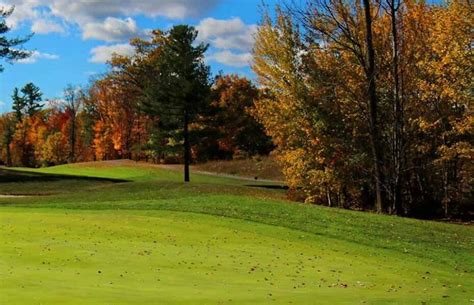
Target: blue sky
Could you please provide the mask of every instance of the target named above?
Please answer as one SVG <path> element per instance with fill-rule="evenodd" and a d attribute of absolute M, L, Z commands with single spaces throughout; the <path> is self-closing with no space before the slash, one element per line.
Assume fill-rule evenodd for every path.
<path fill-rule="evenodd" d="M 261 0 L 102 0 L 98 1 L 82 0 L 0 0 L 0 7 L 16 6 L 15 11 L 6 21 L 13 28 L 8 37 L 20 36 L 33 32 L 36 33 L 24 48 L 34 51 L 33 56 L 26 60 L 12 65 L 1 62 L 5 69 L 0 75 L 0 112 L 10 111 L 11 105 L 11 94 L 14 87 L 20 87 L 29 82 L 33 82 L 41 88 L 46 99 L 60 97 L 63 88 L 68 84 L 79 85 L 86 85 L 91 76 L 104 72 L 107 68 L 105 62 L 112 52 L 127 54 L 131 52 L 128 42 L 129 38 L 139 35 L 146 36 L 148 29 L 167 29 L 174 24 L 186 23 L 196 26 L 200 31 L 199 39 L 210 44 L 207 59 L 214 73 L 222 70 L 226 73 L 236 73 L 253 78 L 252 72 L 249 67 L 252 37 L 260 17 L 258 7 Z M 277 0 L 265 2 L 272 4 Z"/>

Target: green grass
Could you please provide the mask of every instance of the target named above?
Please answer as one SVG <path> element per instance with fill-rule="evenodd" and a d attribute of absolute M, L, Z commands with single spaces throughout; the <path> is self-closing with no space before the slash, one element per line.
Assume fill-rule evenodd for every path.
<path fill-rule="evenodd" d="M 181 183 L 181 172 L 131 162 L 107 162 L 103 163 L 71 165 L 35 170 L 0 171 L 0 194 L 46 194 L 50 195 L 0 199 L 0 304 L 469 304 L 473 303 L 474 232 L 473 227 L 393 217 L 298 204 L 284 200 L 284 191 L 270 184 L 204 175 L 192 175 L 192 184 Z"/>

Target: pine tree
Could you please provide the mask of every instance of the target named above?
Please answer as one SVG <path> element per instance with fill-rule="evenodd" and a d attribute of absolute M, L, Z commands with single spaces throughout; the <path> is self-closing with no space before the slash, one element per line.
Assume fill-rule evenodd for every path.
<path fill-rule="evenodd" d="M 21 90 L 21 91 L 24 95 L 26 106 L 25 110 L 27 114 L 31 117 L 32 116 L 37 112 L 41 110 L 44 106 L 39 103 L 42 101 L 42 93 L 38 87 L 32 83 L 27 83 Z"/>
<path fill-rule="evenodd" d="M 13 102 L 12 109 L 14 110 L 15 114 L 16 121 L 19 122 L 22 120 L 23 115 L 23 111 L 26 105 L 25 101 L 23 97 L 20 97 L 18 88 L 14 88 L 13 94 L 12 97 Z"/>
<path fill-rule="evenodd" d="M 6 24 L 6 18 L 10 16 L 13 12 L 14 8 L 7 9 L 0 7 L 0 59 L 4 59 L 9 62 L 11 62 L 29 57 L 31 53 L 27 51 L 19 49 L 17 48 L 26 42 L 31 38 L 31 35 L 23 38 L 17 38 L 9 39 L 4 35 L 12 29 Z M 0 73 L 5 69 L 0 63 Z"/>
<path fill-rule="evenodd" d="M 198 33 L 193 27 L 185 25 L 177 25 L 162 36 L 162 44 L 159 57 L 155 59 L 158 75 L 153 76 L 155 80 L 149 89 L 153 98 L 144 106 L 149 113 L 160 115 L 160 122 L 163 130 L 181 129 L 184 142 L 184 181 L 189 182 L 189 166 L 191 162 L 191 149 L 189 125 L 202 110 L 208 100 L 210 92 L 210 68 L 204 64 L 204 54 L 209 46 L 202 44 L 194 45 Z"/>
<path fill-rule="evenodd" d="M 14 89 L 12 97 L 13 102 L 12 109 L 14 110 L 17 121 L 21 123 L 23 116 L 27 115 L 31 117 L 43 108 L 43 104 L 40 104 L 42 100 L 42 94 L 40 90 L 37 86 L 32 83 L 28 83 L 19 91 L 23 94 L 20 96 L 18 88 Z"/>

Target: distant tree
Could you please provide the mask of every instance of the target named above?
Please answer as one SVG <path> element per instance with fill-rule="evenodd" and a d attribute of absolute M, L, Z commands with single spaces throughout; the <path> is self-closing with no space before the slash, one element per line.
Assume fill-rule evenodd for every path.
<path fill-rule="evenodd" d="M 70 150 L 68 156 L 68 162 L 73 163 L 75 160 L 76 155 L 75 154 L 77 130 L 77 117 L 83 101 L 82 95 L 81 91 L 69 84 L 64 90 L 63 97 L 63 107 L 65 111 L 69 118 L 68 138 Z"/>
<path fill-rule="evenodd" d="M 62 164 L 68 161 L 69 155 L 66 149 L 69 145 L 68 141 L 61 132 L 55 132 L 48 136 L 44 146 L 42 148 L 42 159 L 46 164 L 51 165 L 55 165 Z"/>
<path fill-rule="evenodd" d="M 17 48 L 26 42 L 31 38 L 31 35 L 23 38 L 15 38 L 11 39 L 7 38 L 5 34 L 12 29 L 6 24 L 6 18 L 10 16 L 13 13 L 14 7 L 9 9 L 0 7 L 0 59 L 5 59 L 6 61 L 11 62 L 29 57 L 31 54 L 31 52 L 19 49 Z M 0 63 L 0 73 L 5 69 Z"/>
<path fill-rule="evenodd" d="M 5 153 L 2 157 L 4 162 L 6 166 L 12 166 L 12 158 L 10 146 L 13 140 L 13 137 L 15 132 L 15 128 L 16 122 L 15 117 L 11 113 L 7 113 L 0 117 L 0 126 L 2 135 L 3 135 L 1 139 L 2 147 Z"/>
<path fill-rule="evenodd" d="M 198 154 L 200 160 L 206 160 L 206 158 L 231 158 L 235 155 L 240 154 L 244 156 L 252 156 L 258 154 L 264 155 L 269 153 L 273 148 L 270 137 L 265 134 L 262 126 L 251 114 L 254 108 L 254 103 L 257 99 L 259 94 L 259 90 L 251 81 L 246 78 L 233 75 L 218 75 L 216 78 L 212 87 L 211 102 L 208 113 L 202 118 L 200 123 L 203 127 L 202 134 L 207 138 L 199 144 L 200 150 Z"/>
<path fill-rule="evenodd" d="M 26 105 L 25 104 L 25 100 L 21 97 L 20 97 L 18 88 L 14 88 L 12 99 L 13 101 L 12 108 L 15 114 L 16 121 L 19 122 L 22 120 L 23 114 L 24 109 Z"/>
<path fill-rule="evenodd" d="M 15 113 L 17 120 L 20 121 L 22 120 L 23 116 L 28 115 L 30 118 L 44 107 L 41 103 L 42 99 L 42 94 L 40 90 L 37 86 L 32 83 L 28 83 L 19 91 L 23 94 L 20 96 L 18 88 L 15 88 L 12 95 L 13 105 L 12 107 Z"/>
<path fill-rule="evenodd" d="M 198 32 L 193 27 L 185 25 L 176 25 L 167 33 L 156 31 L 154 35 L 161 36 L 155 40 L 161 40 L 162 44 L 159 56 L 155 60 L 157 75 L 153 75 L 154 82 L 150 84 L 148 90 L 153 98 L 146 101 L 144 107 L 147 112 L 160 116 L 161 129 L 167 130 L 182 130 L 182 137 L 184 141 L 184 182 L 190 181 L 189 172 L 189 166 L 191 162 L 191 149 L 189 125 L 205 107 L 210 93 L 210 68 L 204 62 L 204 55 L 209 45 L 195 43 Z"/>
<path fill-rule="evenodd" d="M 18 87 L 14 89 L 12 97 L 13 103 L 12 107 L 15 113 L 16 122 L 15 123 L 15 134 L 13 138 L 16 144 L 17 149 L 21 152 L 19 154 L 21 157 L 19 162 L 23 165 L 32 165 L 34 162 L 34 154 L 32 146 L 33 144 L 28 141 L 28 135 L 30 130 L 35 131 L 31 125 L 31 122 L 34 122 L 33 117 L 44 107 L 41 103 L 42 99 L 42 93 L 38 87 L 32 83 L 28 83 L 19 92 Z"/>
<path fill-rule="evenodd" d="M 89 143 L 92 139 L 94 152 L 97 159 L 132 158 L 137 156 L 133 153 L 139 153 L 136 148 L 145 140 L 143 127 L 146 127 L 146 117 L 138 111 L 135 98 L 136 98 L 135 91 L 130 88 L 128 83 L 121 83 L 118 75 L 115 70 L 114 73 L 94 82 L 89 89 L 84 99 L 84 106 L 82 114 L 83 128 L 83 140 Z"/>
<path fill-rule="evenodd" d="M 28 83 L 23 87 L 21 91 L 24 95 L 26 109 L 25 109 L 27 114 L 31 117 L 32 116 L 42 109 L 44 105 L 41 104 L 42 98 L 42 93 L 38 87 L 32 83 Z"/>

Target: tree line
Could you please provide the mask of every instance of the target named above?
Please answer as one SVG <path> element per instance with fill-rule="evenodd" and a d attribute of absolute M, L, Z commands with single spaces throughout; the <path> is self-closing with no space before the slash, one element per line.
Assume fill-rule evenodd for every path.
<path fill-rule="evenodd" d="M 429 217 L 429 216 L 472 215 L 474 199 L 473 194 L 473 67 L 472 36 L 473 10 L 469 1 L 459 0 L 448 1 L 446 5 L 428 4 L 424 1 L 406 1 L 388 0 L 376 1 L 310 0 L 303 6 L 291 3 L 276 9 L 276 14 L 266 11 L 256 37 L 253 68 L 260 84 L 268 93 L 255 103 L 255 114 L 273 140 L 290 188 L 303 190 L 294 194 L 308 202 L 359 209 L 372 209 L 381 213 Z"/>
<path fill-rule="evenodd" d="M 25 166 L 36 167 L 88 161 L 122 159 L 144 160 L 152 162 L 185 163 L 184 181 L 189 181 L 189 166 L 191 162 L 232 158 L 236 156 L 248 157 L 258 154 L 268 154 L 273 147 L 271 140 L 264 132 L 262 125 L 251 116 L 250 109 L 261 91 L 249 80 L 235 75 L 225 75 L 221 73 L 212 79 L 209 67 L 204 62 L 204 54 L 208 46 L 196 43 L 197 32 L 192 26 L 178 25 L 166 32 L 154 30 L 151 39 L 132 39 L 131 44 L 135 49 L 135 55 L 126 57 L 115 55 L 109 63 L 110 71 L 92 81 L 85 89 L 70 85 L 64 89 L 63 97 L 43 101 L 43 95 L 38 87 L 30 82 L 20 89 L 15 88 L 12 95 L 12 112 L 0 116 L 0 132 L 2 136 L 0 161 L 7 166 Z"/>
<path fill-rule="evenodd" d="M 15 89 L 12 96 L 13 111 L 0 115 L 0 163 L 7 166 L 39 167 L 79 162 L 124 159 L 157 163 L 184 163 L 184 118 L 178 116 L 163 118 L 163 114 L 157 115 L 152 112 L 142 110 L 143 105 L 137 105 L 136 95 L 120 84 L 114 75 L 108 74 L 101 78 L 93 81 L 89 87 L 81 88 L 68 85 L 61 98 L 43 101 L 40 89 L 30 82 L 20 89 Z M 236 75 L 218 75 L 213 81 L 205 107 L 188 122 L 190 162 L 250 157 L 256 155 L 266 155 L 274 148 L 270 138 L 266 136 L 261 125 L 250 115 L 250 109 L 259 91 L 250 80 Z"/>
<path fill-rule="evenodd" d="M 258 84 L 237 75 L 219 75 L 213 78 L 203 58 L 208 46 L 196 42 L 197 32 L 192 26 L 178 25 L 167 31 L 154 30 L 150 39 L 132 39 L 135 55 L 112 57 L 109 72 L 92 81 L 87 88 L 67 87 L 62 98 L 48 102 L 48 107 L 42 107 L 40 90 L 31 83 L 12 93 L 13 111 L 0 117 L 1 161 L 9 166 L 39 166 L 85 161 L 124 158 L 154 162 L 177 162 L 185 164 L 184 180 L 189 180 L 189 163 L 273 152 L 282 166 L 291 198 L 315 204 L 417 217 L 472 217 L 473 209 L 473 75 L 472 32 L 473 16 L 471 4 L 465 0 L 453 0 L 444 5 L 428 4 L 423 1 L 377 0 L 350 1 L 336 0 L 308 0 L 304 6 L 290 1 L 273 9 L 263 7 L 262 19 L 255 37 L 253 68 Z"/>

